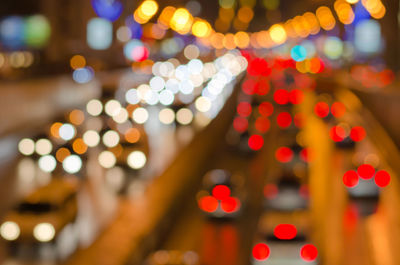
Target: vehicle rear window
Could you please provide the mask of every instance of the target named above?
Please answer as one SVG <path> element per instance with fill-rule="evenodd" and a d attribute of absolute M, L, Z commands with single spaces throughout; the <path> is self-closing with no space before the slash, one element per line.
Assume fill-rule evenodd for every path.
<path fill-rule="evenodd" d="M 38 213 L 36 214 L 46 213 L 50 211 L 54 210 L 54 205 L 53 205 L 49 203 L 30 203 L 24 202 L 26 203 L 22 203 L 17 207 L 17 211 L 23 213 Z"/>

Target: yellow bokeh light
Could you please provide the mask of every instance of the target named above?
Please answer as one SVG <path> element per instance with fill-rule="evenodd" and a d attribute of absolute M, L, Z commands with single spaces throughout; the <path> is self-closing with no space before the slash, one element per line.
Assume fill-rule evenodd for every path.
<path fill-rule="evenodd" d="M 257 33 L 257 39 L 258 45 L 259 45 L 264 48 L 269 48 L 273 46 L 274 42 L 272 40 L 270 35 L 268 31 L 261 31 Z"/>
<path fill-rule="evenodd" d="M 141 135 L 139 130 L 135 128 L 131 128 L 127 130 L 124 135 L 126 141 L 130 143 L 135 143 L 139 141 Z"/>
<path fill-rule="evenodd" d="M 225 35 L 223 41 L 223 45 L 226 49 L 231 50 L 236 48 L 235 39 L 233 34 L 229 33 Z"/>
<path fill-rule="evenodd" d="M 296 69 L 301 73 L 305 73 L 309 72 L 307 70 L 307 60 L 303 60 L 305 61 L 297 62 L 296 63 Z"/>
<path fill-rule="evenodd" d="M 156 1 L 150 0 L 146 0 L 141 4 L 140 9 L 143 14 L 148 17 L 152 17 L 156 13 L 158 9 L 158 5 Z"/>
<path fill-rule="evenodd" d="M 70 60 L 70 64 L 71 68 L 75 70 L 75 69 L 82 68 L 86 66 L 86 62 L 85 58 L 81 55 L 74 55 Z"/>
<path fill-rule="evenodd" d="M 331 11 L 328 7 L 324 6 L 320 6 L 316 11 L 316 15 L 320 24 L 321 28 L 322 28 L 325 30 L 331 30 L 335 27 L 336 23 L 335 19 Z"/>
<path fill-rule="evenodd" d="M 68 148 L 63 147 L 62 147 L 56 151 L 56 159 L 60 162 L 64 162 L 62 161 L 72 153 L 67 149 Z"/>
<path fill-rule="evenodd" d="M 87 146 L 84 142 L 83 139 L 79 138 L 78 138 L 73 142 L 72 147 L 75 153 L 80 154 L 84 154 L 87 150 L 88 147 Z"/>
<path fill-rule="evenodd" d="M 350 24 L 354 21 L 355 15 L 352 9 L 351 5 L 344 0 L 336 0 L 334 4 L 334 8 L 336 12 L 340 22 L 341 22 L 344 24 Z"/>
<path fill-rule="evenodd" d="M 234 41 L 237 47 L 242 48 L 247 48 L 250 42 L 250 38 L 248 34 L 246 32 L 240 31 L 234 35 Z"/>
<path fill-rule="evenodd" d="M 78 125 L 82 124 L 85 118 L 83 111 L 77 109 L 72 111 L 71 111 L 69 115 L 69 120 L 72 124 L 77 125 Z"/>
<path fill-rule="evenodd" d="M 168 6 L 164 8 L 160 15 L 158 19 L 159 24 L 163 26 L 166 29 L 170 28 L 169 27 L 170 21 L 172 17 L 176 10 L 176 8 L 171 6 Z"/>
<path fill-rule="evenodd" d="M 147 0 L 143 2 L 142 3 L 135 11 L 134 14 L 134 18 L 138 23 L 142 24 L 146 23 L 157 13 L 158 9 L 158 5 L 156 1 L 152 0 Z"/>
<path fill-rule="evenodd" d="M 60 138 L 59 134 L 59 130 L 60 128 L 63 124 L 59 122 L 55 122 L 57 123 L 53 123 L 50 128 L 50 133 L 53 137 L 57 138 Z"/>
<path fill-rule="evenodd" d="M 250 43 L 253 48 L 258 49 L 262 47 L 259 44 L 257 39 L 258 33 L 254 33 L 250 34 Z"/>
<path fill-rule="evenodd" d="M 350 24 L 354 21 L 355 17 L 354 13 L 351 8 L 349 9 L 341 9 L 338 13 L 339 20 L 344 24 Z"/>
<path fill-rule="evenodd" d="M 254 14 L 253 10 L 249 7 L 247 6 L 243 6 L 245 7 L 241 7 L 238 11 L 237 16 L 239 20 L 245 23 L 249 23 L 253 18 Z"/>
<path fill-rule="evenodd" d="M 297 35 L 303 38 L 306 38 L 310 33 L 309 27 L 310 29 L 310 27 L 308 23 L 304 17 L 300 16 L 296 16 L 293 20 L 292 24 L 295 31 Z"/>
<path fill-rule="evenodd" d="M 379 11 L 375 13 L 371 13 L 371 16 L 376 19 L 380 19 L 383 18 L 386 13 L 386 9 L 382 4 L 382 8 Z"/>
<path fill-rule="evenodd" d="M 192 28 L 192 33 L 197 37 L 206 37 L 210 35 L 211 33 L 211 26 L 207 21 L 203 20 L 197 20 L 193 23 Z"/>
<path fill-rule="evenodd" d="M 307 22 L 309 26 L 309 28 L 310 34 L 314 35 L 320 32 L 320 26 L 316 16 L 313 13 L 309 12 L 305 12 L 307 13 L 303 14 L 303 17 Z"/>
<path fill-rule="evenodd" d="M 372 12 L 376 11 L 380 4 L 381 4 L 379 0 L 362 0 L 363 7 L 364 6 L 367 10 L 368 12 Z"/>
<path fill-rule="evenodd" d="M 294 20 L 290 19 L 286 21 L 284 25 L 286 32 L 288 36 L 288 37 L 293 38 L 299 37 L 298 36 L 294 28 L 293 23 L 293 21 Z"/>
<path fill-rule="evenodd" d="M 287 38 L 287 35 L 285 30 L 283 26 L 279 24 L 275 24 L 269 29 L 269 33 L 271 38 L 273 42 L 277 44 L 281 44 L 285 42 Z"/>
<path fill-rule="evenodd" d="M 193 18 L 189 11 L 187 9 L 183 8 L 178 8 L 174 13 L 172 17 L 170 22 L 170 26 L 171 28 L 179 33 L 184 34 L 188 33 L 191 28 L 191 26 L 193 22 Z"/>
<path fill-rule="evenodd" d="M 148 22 L 148 20 L 143 18 L 144 17 L 140 16 L 140 12 L 137 10 L 136 10 L 133 15 L 135 21 L 141 24 L 144 24 Z"/>
<path fill-rule="evenodd" d="M 381 0 L 362 0 L 362 3 L 365 8 L 370 14 L 373 18 L 378 19 L 383 18 L 386 13 L 386 9 Z"/>
<path fill-rule="evenodd" d="M 223 42 L 224 38 L 224 35 L 221 33 L 216 33 L 211 36 L 211 45 L 216 49 L 222 49 L 224 46 Z"/>
<path fill-rule="evenodd" d="M 198 37 L 197 42 L 200 44 L 206 47 L 211 47 L 211 41 L 209 37 L 210 36 L 211 36 L 213 31 L 211 31 L 210 35 L 207 37 L 203 38 L 199 38 Z"/>
<path fill-rule="evenodd" d="M 200 39 L 207 39 L 204 44 L 209 45 L 217 49 L 233 49 L 237 47 L 242 49 L 246 48 L 250 45 L 254 47 L 270 47 L 284 43 L 289 38 L 307 38 L 310 34 L 315 35 L 322 29 L 327 30 L 332 30 L 336 25 L 336 20 L 330 8 L 324 6 L 320 6 L 315 13 L 309 12 L 295 17 L 281 24 L 274 24 L 266 31 L 250 34 L 245 32 L 254 16 L 254 11 L 251 4 L 242 4 L 238 6 L 236 18 L 235 16 L 235 7 L 231 3 L 236 2 L 233 0 L 220 0 L 219 16 L 215 22 L 215 30 L 220 33 L 215 33 L 210 23 L 203 19 L 199 18 L 194 18 L 190 12 L 185 8 L 177 8 L 170 6 L 166 6 L 163 10 L 158 18 L 157 29 L 153 25 L 145 32 L 150 34 L 154 38 L 161 39 L 165 33 L 165 29 L 170 28 L 181 34 L 191 33 Z M 336 0 L 333 8 L 337 15 L 338 20 L 344 24 L 350 24 L 355 20 L 355 15 L 351 5 L 359 2 L 359 0 Z M 155 0 L 144 0 L 134 13 L 134 17 L 136 21 L 143 24 L 148 22 L 157 12 L 159 7 Z M 382 18 L 386 13 L 386 9 L 381 0 L 361 0 L 363 5 L 373 18 L 378 19 Z M 81 66 L 86 64 L 85 58 L 79 55 L 75 55 L 70 62 L 72 68 Z M 236 34 L 226 33 L 231 29 L 238 32 Z"/>

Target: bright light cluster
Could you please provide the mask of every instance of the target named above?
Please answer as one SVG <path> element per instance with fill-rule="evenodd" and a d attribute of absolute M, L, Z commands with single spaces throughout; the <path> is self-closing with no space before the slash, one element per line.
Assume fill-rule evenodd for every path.
<path fill-rule="evenodd" d="M 361 0 L 362 4 L 365 8 L 370 14 L 373 18 L 377 19 L 381 19 L 386 13 L 386 9 L 381 0 Z"/>
<path fill-rule="evenodd" d="M 269 48 L 283 44 L 290 38 L 306 38 L 310 35 L 318 34 L 321 29 L 328 31 L 334 28 L 336 24 L 336 20 L 330 8 L 325 6 L 320 6 L 315 13 L 311 12 L 307 12 L 290 19 L 282 23 L 272 25 L 268 30 L 263 30 L 258 32 L 250 33 L 244 31 L 254 16 L 253 6 L 244 6 L 239 9 L 237 13 L 237 17 L 233 22 L 233 26 L 239 31 L 235 34 L 229 33 L 224 34 L 214 30 L 206 20 L 195 17 L 185 8 L 177 8 L 170 6 L 166 6 L 161 12 L 158 18 L 157 27 L 165 29 L 171 29 L 183 35 L 190 33 L 197 37 L 202 44 L 218 49 L 224 48 L 230 50 L 237 48 L 245 49 L 251 45 L 254 48 Z M 340 22 L 344 24 L 351 24 L 355 18 L 355 14 L 352 8 L 351 4 L 355 4 L 359 0 L 336 0 L 333 8 L 337 15 Z M 386 13 L 386 9 L 380 0 L 364 0 L 361 2 L 374 19 L 381 19 Z M 217 29 L 221 28 L 224 23 L 228 26 L 223 32 L 229 30 L 230 22 L 234 15 L 233 7 L 226 8 L 221 6 L 218 19 L 215 23 Z M 135 20 L 140 23 L 147 23 L 147 19 L 142 19 L 135 14 L 143 8 L 139 6 L 134 15 Z M 158 8 L 154 7 L 152 15 L 154 15 Z M 146 3 L 151 1 L 145 1 L 142 5 Z"/>
<path fill-rule="evenodd" d="M 207 114 L 210 118 L 215 116 L 223 104 L 223 100 L 224 88 L 238 75 L 247 68 L 247 61 L 241 56 L 234 52 L 228 53 L 218 58 L 213 62 L 205 63 L 199 59 L 195 58 L 199 51 L 191 45 L 191 49 L 185 50 L 189 57 L 193 58 L 186 64 L 175 64 L 170 61 L 160 62 L 156 62 L 153 66 L 152 71 L 154 75 L 147 84 L 140 85 L 136 88 L 132 88 L 127 91 L 125 95 L 125 100 L 130 104 L 140 104 L 154 105 L 158 104 L 166 107 L 159 112 L 159 120 L 165 124 L 171 124 L 176 119 L 178 123 L 185 125 L 191 122 L 196 111 Z M 136 123 L 143 124 L 148 120 L 148 114 L 145 108 L 136 108 L 132 114 L 132 118 Z M 192 104 L 193 108 L 182 108 L 175 113 L 172 109 L 168 108 L 177 100 L 185 104 Z"/>
<path fill-rule="evenodd" d="M 42 171 L 50 173 L 55 171 L 57 167 L 57 162 L 60 162 L 65 172 L 72 174 L 78 173 L 82 167 L 82 160 L 80 156 L 86 152 L 88 146 L 93 145 L 95 138 L 92 134 L 89 141 L 85 133 L 84 135 L 84 139 L 77 137 L 78 133 L 77 125 L 81 125 L 85 118 L 84 113 L 80 110 L 74 110 L 69 113 L 69 122 L 62 123 L 58 122 L 53 123 L 50 127 L 49 134 L 51 138 L 42 138 L 35 140 L 28 138 L 24 138 L 19 141 L 18 149 L 21 154 L 25 156 L 38 155 L 39 157 L 37 161 L 39 167 Z M 70 145 L 70 148 L 63 147 L 63 145 Z M 76 153 L 72 155 L 70 149 Z"/>
<path fill-rule="evenodd" d="M 158 10 L 158 5 L 156 1 L 152 0 L 147 0 L 143 2 L 142 2 L 140 6 L 136 9 L 134 13 L 134 17 L 137 22 L 141 24 L 147 23 L 156 13 Z"/>

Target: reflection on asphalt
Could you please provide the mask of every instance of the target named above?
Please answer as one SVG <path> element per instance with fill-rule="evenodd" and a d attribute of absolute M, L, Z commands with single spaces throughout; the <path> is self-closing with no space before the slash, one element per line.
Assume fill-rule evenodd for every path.
<path fill-rule="evenodd" d="M 242 203 L 243 211 L 237 218 L 230 220 L 222 220 L 210 219 L 201 212 L 197 205 L 195 196 L 196 190 L 193 194 L 177 217 L 178 221 L 160 248 L 162 250 L 179 251 L 183 252 L 190 251 L 196 252 L 199 257 L 199 264 L 210 265 L 218 265 L 222 264 L 231 265 L 247 265 L 249 261 L 251 245 L 253 244 L 253 236 L 255 232 L 259 210 L 261 206 L 261 201 L 263 182 L 267 163 L 261 163 L 265 157 L 264 152 L 253 157 L 235 153 L 225 147 L 215 154 L 216 159 L 209 166 L 208 170 L 219 168 L 228 170 L 232 173 L 242 174 L 246 180 L 245 186 L 247 191 L 253 190 L 247 194 L 247 200 Z"/>
<path fill-rule="evenodd" d="M 223 264 L 230 265 L 237 265 L 239 260 L 238 258 L 239 248 L 240 246 L 239 241 L 238 228 L 233 224 L 215 224 L 210 222 L 206 222 L 202 227 L 202 246 L 200 254 L 200 264 L 211 265 Z"/>

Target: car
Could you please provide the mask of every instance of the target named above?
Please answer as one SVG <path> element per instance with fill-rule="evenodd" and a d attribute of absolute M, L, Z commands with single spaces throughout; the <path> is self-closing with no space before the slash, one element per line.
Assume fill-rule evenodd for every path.
<path fill-rule="evenodd" d="M 335 146 L 339 149 L 353 151 L 356 146 L 357 142 L 361 141 L 365 138 L 366 134 L 365 129 L 361 126 L 357 126 L 351 127 L 349 124 L 345 123 L 341 123 L 339 124 L 331 127 L 329 134 L 330 134 L 331 139 L 335 142 Z"/>
<path fill-rule="evenodd" d="M 288 239 L 281 239 L 275 236 L 266 239 L 255 244 L 252 250 L 251 264 L 255 265 L 318 265 L 318 251 L 316 247 L 308 242 L 306 238 L 301 236 Z M 288 224 L 284 224 L 287 228 L 291 226 Z"/>
<path fill-rule="evenodd" d="M 288 178 L 283 178 L 277 186 L 266 186 L 267 207 L 261 216 L 258 223 L 257 232 L 254 242 L 252 251 L 251 264 L 256 265 L 266 264 L 279 265 L 287 265 L 318 264 L 318 250 L 314 245 L 310 244 L 310 240 L 308 236 L 310 231 L 310 217 L 307 208 L 308 200 L 301 193 L 301 185 L 292 179 Z"/>
<path fill-rule="evenodd" d="M 77 180 L 71 177 L 66 178 L 60 177 L 54 177 L 49 183 L 34 190 L 12 209 L 6 214 L 0 227 L 0 234 L 3 239 L 14 244 L 37 244 L 57 241 L 56 240 L 59 234 L 66 226 L 74 222 L 77 216 L 78 211 L 77 198 L 78 184 Z"/>
<path fill-rule="evenodd" d="M 277 183 L 269 183 L 264 186 L 265 208 L 266 210 L 275 211 L 285 212 L 300 211 L 306 210 L 308 206 L 308 186 L 305 184 L 301 184 L 300 180 L 294 176 L 293 177 L 291 174 L 282 176 Z"/>
<path fill-rule="evenodd" d="M 343 183 L 346 187 L 349 195 L 350 203 L 357 206 L 359 214 L 362 216 L 367 216 L 372 214 L 376 212 L 378 206 L 381 190 L 382 189 L 389 185 L 391 177 L 389 173 L 385 170 L 376 168 L 372 165 L 368 164 L 362 164 L 358 166 L 357 170 L 349 170 L 344 173 L 343 178 Z"/>
<path fill-rule="evenodd" d="M 228 170 L 219 169 L 215 169 L 206 173 L 203 179 L 203 188 L 197 195 L 198 206 L 208 217 L 221 219 L 222 218 L 228 218 L 228 219 L 237 217 L 241 212 L 242 208 L 242 204 L 246 195 L 242 191 L 240 187 L 243 183 L 243 178 L 240 174 L 232 175 Z"/>
<path fill-rule="evenodd" d="M 281 165 L 283 171 L 289 174 L 294 174 L 298 177 L 303 177 L 307 176 L 308 172 L 308 163 L 312 158 L 312 150 L 308 147 L 303 147 L 296 143 L 289 146 L 281 146 L 276 149 L 275 154 L 275 159 L 282 164 Z"/>
<path fill-rule="evenodd" d="M 358 211 L 361 216 L 367 216 L 375 213 L 378 205 L 380 194 L 380 189 L 376 185 L 373 179 L 365 179 L 359 178 L 358 184 L 354 187 L 347 187 L 348 192 L 350 201 L 357 207 Z"/>
<path fill-rule="evenodd" d="M 341 141 L 335 141 L 335 145 L 338 149 L 347 150 L 354 150 L 356 144 L 350 137 L 346 137 Z"/>
<path fill-rule="evenodd" d="M 132 127 L 121 139 L 119 145 L 122 148 L 118 156 L 117 154 L 117 165 L 122 167 L 128 169 L 138 170 L 144 167 L 146 163 L 149 156 L 150 149 L 147 135 L 143 127 Z M 137 157 L 134 160 L 133 157 Z"/>

